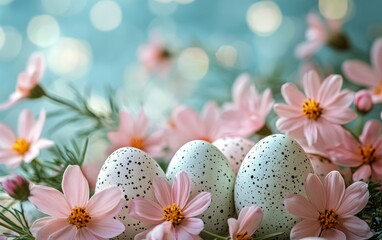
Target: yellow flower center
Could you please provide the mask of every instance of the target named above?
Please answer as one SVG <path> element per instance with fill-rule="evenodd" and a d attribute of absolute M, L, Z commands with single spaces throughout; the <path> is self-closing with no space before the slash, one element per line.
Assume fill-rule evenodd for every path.
<path fill-rule="evenodd" d="M 235 240 L 251 240 L 252 238 L 253 237 L 247 234 L 249 233 L 245 232 L 243 233 L 239 233 L 235 234 L 234 238 L 232 239 Z"/>
<path fill-rule="evenodd" d="M 184 215 L 180 207 L 175 203 L 171 204 L 173 205 L 169 205 L 163 208 L 164 213 L 163 220 L 172 222 L 172 223 L 174 226 L 180 224 L 180 222 L 184 219 Z"/>
<path fill-rule="evenodd" d="M 320 212 L 320 214 L 318 219 L 320 222 L 321 226 L 323 230 L 333 228 L 339 223 L 338 219 L 338 215 L 334 210 L 330 209 L 326 209 L 324 212 Z"/>
<path fill-rule="evenodd" d="M 373 93 L 376 95 L 378 95 L 382 94 L 382 81 L 381 81 L 378 86 L 373 89 Z"/>
<path fill-rule="evenodd" d="M 83 227 L 86 227 L 89 222 L 90 222 L 91 218 L 85 207 L 74 207 L 71 212 L 68 218 L 68 223 L 74 225 L 79 229 Z"/>
<path fill-rule="evenodd" d="M 371 145 L 366 145 L 368 146 L 363 146 L 358 148 L 358 151 L 361 156 L 364 163 L 369 164 L 376 160 L 376 149 Z"/>
<path fill-rule="evenodd" d="M 24 155 L 30 148 L 30 143 L 23 138 L 18 138 L 14 144 L 13 143 L 12 149 L 20 155 Z"/>
<path fill-rule="evenodd" d="M 309 119 L 317 120 L 320 116 L 321 115 L 323 110 L 320 106 L 320 102 L 319 104 L 315 99 L 312 99 L 308 98 L 307 100 L 306 98 L 302 106 L 302 111 L 305 117 Z"/>
<path fill-rule="evenodd" d="M 144 150 L 144 147 L 145 143 L 143 138 L 139 137 L 133 137 L 131 140 L 131 146 L 139 149 Z"/>

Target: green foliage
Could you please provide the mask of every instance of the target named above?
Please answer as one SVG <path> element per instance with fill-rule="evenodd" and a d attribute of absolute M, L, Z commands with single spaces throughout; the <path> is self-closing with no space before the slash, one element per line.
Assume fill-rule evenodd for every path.
<path fill-rule="evenodd" d="M 22 207 L 22 202 L 20 202 L 20 206 L 21 210 L 19 210 L 12 208 L 8 208 L 0 205 L 1 210 L 0 215 L 0 226 L 10 230 L 13 233 L 3 233 L 0 236 L 3 236 L 17 240 L 33 240 L 35 239 L 32 235 L 29 229 L 30 228 L 24 214 L 23 205 Z M 14 220 L 10 218 L 11 216 L 15 219 L 16 220 Z"/>

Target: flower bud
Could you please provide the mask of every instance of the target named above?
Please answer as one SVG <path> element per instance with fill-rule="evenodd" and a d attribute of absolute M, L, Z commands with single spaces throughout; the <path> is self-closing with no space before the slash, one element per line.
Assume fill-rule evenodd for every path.
<path fill-rule="evenodd" d="M 27 180 L 20 176 L 16 174 L 14 174 L 3 181 L 2 184 L 3 190 L 7 193 L 13 198 L 17 200 L 21 200 L 22 201 L 27 200 L 30 194 L 29 186 L 29 182 Z"/>
<path fill-rule="evenodd" d="M 370 111 L 372 109 L 373 105 L 372 98 L 370 94 L 365 90 L 361 90 L 357 92 L 355 96 L 354 104 L 357 110 L 358 111 L 362 113 L 366 113 Z"/>

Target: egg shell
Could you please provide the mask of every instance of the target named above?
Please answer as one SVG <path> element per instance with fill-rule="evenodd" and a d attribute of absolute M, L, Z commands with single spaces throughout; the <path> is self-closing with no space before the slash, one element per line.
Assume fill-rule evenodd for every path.
<path fill-rule="evenodd" d="M 322 158 L 316 156 L 310 155 L 309 158 L 313 167 L 314 173 L 319 176 L 319 178 L 323 181 L 327 174 L 332 171 L 334 170 L 339 171 L 342 176 L 344 179 L 346 186 L 349 186 L 352 182 L 352 174 L 350 169 L 351 168 L 338 166 L 326 159 L 322 159 Z"/>
<path fill-rule="evenodd" d="M 210 207 L 200 216 L 205 224 L 205 230 L 221 235 L 227 234 L 228 230 L 227 218 L 235 216 L 235 211 L 233 195 L 235 176 L 230 166 L 228 161 L 220 151 L 213 145 L 207 142 L 200 140 L 196 140 L 187 143 L 178 150 L 172 159 L 168 167 L 166 175 L 172 181 L 177 173 L 184 170 L 190 176 L 191 182 L 191 187 L 190 200 L 199 193 L 204 191 L 211 192 L 212 197 Z"/>
<path fill-rule="evenodd" d="M 109 156 L 103 165 L 99 173 L 97 180 L 95 191 L 98 192 L 107 187 L 113 185 L 118 186 L 123 192 L 124 197 L 126 201 L 121 212 L 120 213 L 117 218 L 126 226 L 125 231 L 114 239 L 133 239 L 135 235 L 147 229 L 151 225 L 140 222 L 129 216 L 128 215 L 130 200 L 138 196 L 155 201 L 154 192 L 152 186 L 152 181 L 155 176 L 165 177 L 165 174 L 157 162 L 144 152 L 138 149 L 131 147 L 125 147 L 117 150 Z"/>
<path fill-rule="evenodd" d="M 291 228 L 297 223 L 299 219 L 288 212 L 284 207 L 284 198 L 289 195 L 295 193 L 305 195 L 305 191 L 304 186 L 307 175 L 314 171 L 306 154 L 298 143 L 285 135 L 279 134 L 275 134 L 267 137 L 258 142 L 249 152 L 243 161 L 238 173 L 235 186 L 235 204 L 238 214 L 244 206 L 257 205 L 263 209 L 264 215 L 260 226 L 255 233 L 256 236 L 262 236 L 273 233 L 280 232 L 285 232 L 277 239 L 288 239 Z"/>
<path fill-rule="evenodd" d="M 244 138 L 238 137 L 224 137 L 226 138 L 221 138 L 214 141 L 212 144 L 216 146 L 224 155 L 229 161 L 231 168 L 236 175 L 238 171 L 242 162 L 249 151 L 255 144 L 253 141 Z"/>

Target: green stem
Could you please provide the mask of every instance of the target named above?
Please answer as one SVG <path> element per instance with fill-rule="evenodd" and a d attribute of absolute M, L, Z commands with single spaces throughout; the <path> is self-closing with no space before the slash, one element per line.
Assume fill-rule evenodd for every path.
<path fill-rule="evenodd" d="M 226 240 L 231 239 L 228 237 L 223 237 L 219 235 L 213 233 L 206 230 L 203 230 L 202 232 L 215 238 L 215 239 L 219 239 Z"/>
<path fill-rule="evenodd" d="M 80 109 L 76 106 L 75 105 L 68 102 L 61 98 L 45 93 L 45 96 L 50 100 L 63 105 L 77 112 L 78 112 L 82 113 L 81 109 Z"/>

